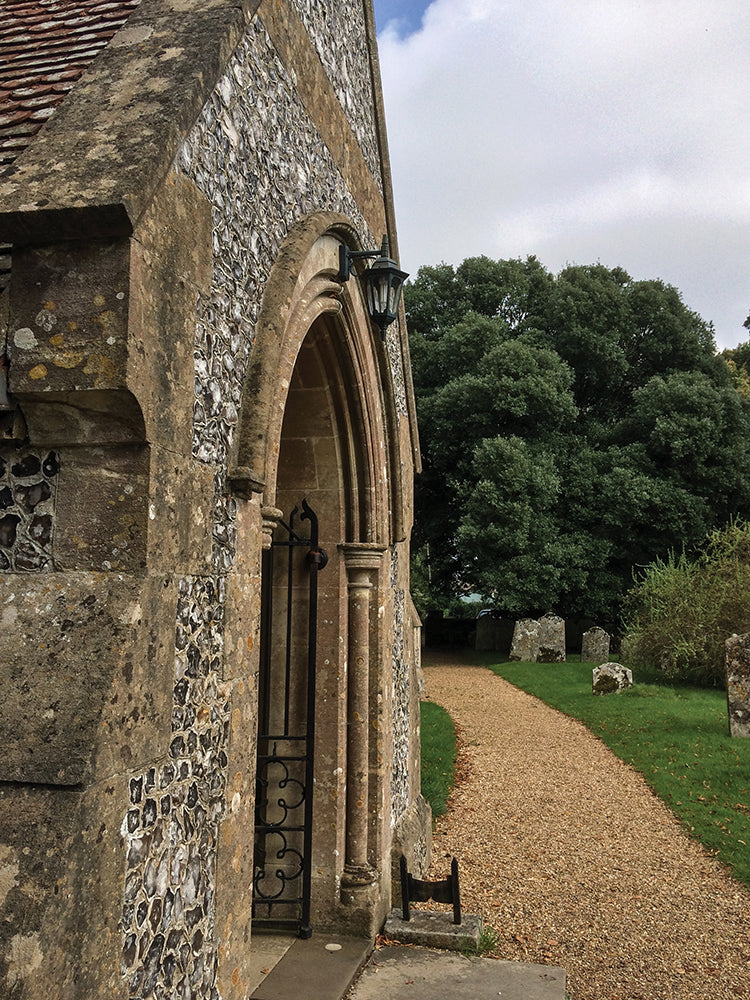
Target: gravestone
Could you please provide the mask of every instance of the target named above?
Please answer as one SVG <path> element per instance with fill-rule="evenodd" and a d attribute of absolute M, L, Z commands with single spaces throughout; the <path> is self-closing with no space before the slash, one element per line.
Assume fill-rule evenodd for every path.
<path fill-rule="evenodd" d="M 564 662 L 566 658 L 565 620 L 556 615 L 548 613 L 539 621 L 539 645 L 538 662 L 555 663 Z"/>
<path fill-rule="evenodd" d="M 725 641 L 725 662 L 727 681 L 727 692 L 729 733 L 731 737 L 750 737 L 750 634 L 735 635 Z"/>
<path fill-rule="evenodd" d="M 496 649 L 496 620 L 490 615 L 484 615 L 476 618 L 475 649 L 483 651 L 491 651 Z"/>
<path fill-rule="evenodd" d="M 604 663 L 609 660 L 610 648 L 610 635 L 603 629 L 599 627 L 595 627 L 583 633 L 582 637 L 581 656 L 581 662 L 586 663 Z"/>
<path fill-rule="evenodd" d="M 537 662 L 539 655 L 540 629 L 540 622 L 532 619 L 523 619 L 517 621 L 514 629 L 509 661 Z"/>
<path fill-rule="evenodd" d="M 616 693 L 633 685 L 632 671 L 619 663 L 605 663 L 592 670 L 592 694 L 601 695 Z"/>
<path fill-rule="evenodd" d="M 515 623 L 508 619 L 498 618 L 490 614 L 486 614 L 476 618 L 475 649 L 480 650 L 501 652 L 506 656 L 510 647 Z"/>

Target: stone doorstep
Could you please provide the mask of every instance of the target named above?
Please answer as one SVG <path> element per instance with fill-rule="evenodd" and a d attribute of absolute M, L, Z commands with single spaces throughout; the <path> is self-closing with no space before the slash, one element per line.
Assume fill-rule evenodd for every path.
<path fill-rule="evenodd" d="M 250 1000 L 341 1000 L 367 961 L 373 949 L 373 942 L 368 939 L 344 937 L 336 935 L 315 934 L 309 940 L 296 939 L 262 982 L 250 995 Z M 331 945 L 338 945 L 337 950 L 328 950 Z"/>
<path fill-rule="evenodd" d="M 407 945 L 414 945 L 451 951 L 468 952 L 477 950 L 483 926 L 482 916 L 462 914 L 462 924 L 454 925 L 452 913 L 442 912 L 411 910 L 411 919 L 407 921 L 403 920 L 401 909 L 393 909 L 386 921 L 384 932 L 386 938 Z"/>
<path fill-rule="evenodd" d="M 247 1000 L 405 1000 L 493 1000 L 565 1000 L 566 974 L 563 968 L 464 956 L 451 951 L 438 951 L 412 945 L 388 945 L 373 952 L 373 944 L 369 939 L 340 937 L 335 935 L 315 935 L 309 940 L 295 939 L 277 961 L 278 945 L 274 943 L 267 957 L 269 963 L 277 962 Z M 325 946 L 340 945 L 337 950 L 330 950 Z"/>
<path fill-rule="evenodd" d="M 566 1000 L 566 974 L 563 968 L 481 958 L 471 958 L 453 953 L 431 951 L 425 948 L 389 946 L 376 951 L 349 996 L 350 1000 L 468 1000 Z"/>

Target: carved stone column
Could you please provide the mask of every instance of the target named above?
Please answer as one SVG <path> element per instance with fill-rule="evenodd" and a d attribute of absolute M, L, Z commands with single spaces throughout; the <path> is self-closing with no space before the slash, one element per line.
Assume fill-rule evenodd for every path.
<path fill-rule="evenodd" d="M 377 593 L 378 572 L 382 561 L 383 550 L 380 546 L 350 544 L 343 546 L 348 588 L 348 665 L 347 688 L 347 782 L 345 860 L 342 883 L 349 887 L 371 884 L 377 876 L 368 860 L 369 790 L 370 662 L 372 656 L 377 655 L 377 642 L 371 634 L 371 597 L 373 590 Z"/>

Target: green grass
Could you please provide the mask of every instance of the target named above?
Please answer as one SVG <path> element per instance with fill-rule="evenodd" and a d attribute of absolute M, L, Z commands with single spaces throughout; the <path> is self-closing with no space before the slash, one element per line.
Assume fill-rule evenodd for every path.
<path fill-rule="evenodd" d="M 431 702 L 425 701 L 420 704 L 421 734 L 421 791 L 431 806 L 434 818 L 446 813 L 448 796 L 453 782 L 456 753 L 456 737 L 454 723 L 447 711 L 440 706 Z"/>
<path fill-rule="evenodd" d="M 634 688 L 608 696 L 592 696 L 591 687 L 592 664 L 568 663 L 558 665 L 517 663 L 486 664 L 497 674 L 555 708 L 581 721 L 618 756 L 641 772 L 656 793 L 686 825 L 689 831 L 729 867 L 740 881 L 750 884 L 750 741 L 728 736 L 726 693 L 719 691 L 663 683 L 662 677 L 645 669 L 633 668 Z"/>
<path fill-rule="evenodd" d="M 469 944 L 465 947 L 461 949 L 462 953 L 468 957 L 481 956 L 489 954 L 496 951 L 500 944 L 498 932 L 491 925 L 483 925 L 477 944 Z"/>

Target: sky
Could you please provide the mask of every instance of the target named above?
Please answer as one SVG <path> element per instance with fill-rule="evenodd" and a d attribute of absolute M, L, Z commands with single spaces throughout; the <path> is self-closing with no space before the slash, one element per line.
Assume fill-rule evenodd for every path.
<path fill-rule="evenodd" d="M 750 2 L 746 0 L 433 0 L 375 0 L 375 5 L 402 268 L 415 275 L 419 267 L 483 254 L 496 259 L 535 256 L 554 274 L 570 263 L 622 266 L 634 279 L 658 278 L 679 288 L 687 305 L 713 324 L 719 350 L 749 338 L 742 324 L 750 312 Z"/>

